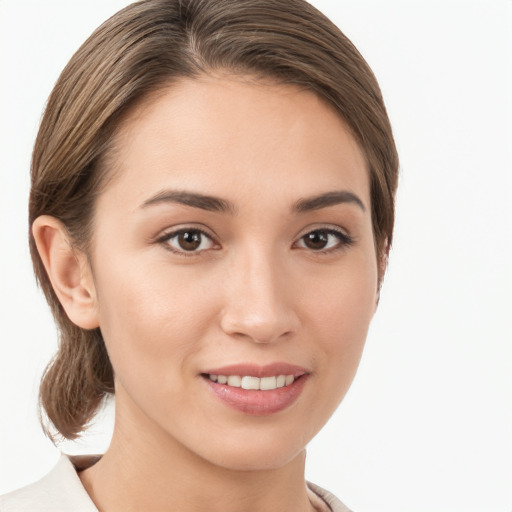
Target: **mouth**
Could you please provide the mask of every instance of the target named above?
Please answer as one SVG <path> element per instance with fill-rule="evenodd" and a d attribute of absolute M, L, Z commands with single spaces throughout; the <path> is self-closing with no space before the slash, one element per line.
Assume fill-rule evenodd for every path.
<path fill-rule="evenodd" d="M 214 382 L 236 388 L 241 388 L 247 390 L 254 390 L 269 391 L 291 385 L 295 380 L 294 374 L 262 377 L 261 378 L 249 375 L 245 376 L 235 375 L 225 375 L 207 374 L 207 378 Z"/>
<path fill-rule="evenodd" d="M 309 372 L 303 368 L 283 363 L 279 363 L 261 367 L 253 365 L 235 365 L 202 373 L 201 377 L 213 393 L 225 404 L 245 414 L 256 416 L 267 416 L 283 410 L 291 406 L 299 397 L 309 376 Z"/>

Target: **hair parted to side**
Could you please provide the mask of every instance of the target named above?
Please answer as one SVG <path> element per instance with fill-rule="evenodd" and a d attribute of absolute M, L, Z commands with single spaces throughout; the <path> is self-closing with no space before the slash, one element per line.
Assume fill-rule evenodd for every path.
<path fill-rule="evenodd" d="M 63 223 L 74 246 L 87 255 L 93 227 L 92 223 L 95 201 L 108 180 L 115 136 L 123 119 L 139 101 L 183 78 L 192 78 L 218 71 L 272 80 L 309 89 L 335 108 L 348 125 L 367 158 L 371 192 L 373 230 L 377 252 L 386 251 L 391 243 L 394 223 L 394 200 L 398 176 L 398 159 L 390 125 L 378 84 L 371 70 L 357 50 L 332 22 L 304 0 L 142 0 L 123 9 L 100 26 L 78 50 L 64 69 L 49 98 L 36 141 L 32 158 L 29 226 L 40 215 L 52 215 Z M 103 397 L 114 392 L 113 370 L 99 329 L 85 330 L 74 325 L 67 317 L 54 292 L 30 233 L 30 248 L 36 276 L 55 317 L 60 336 L 58 352 L 45 371 L 40 388 L 40 403 L 52 425 L 61 436 L 70 439 L 76 438 L 94 415 Z M 49 426 L 44 431 L 52 437 Z"/>

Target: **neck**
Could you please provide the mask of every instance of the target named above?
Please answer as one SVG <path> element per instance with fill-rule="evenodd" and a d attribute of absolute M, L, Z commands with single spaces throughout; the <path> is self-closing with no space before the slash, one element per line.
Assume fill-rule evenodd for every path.
<path fill-rule="evenodd" d="M 100 512 L 147 510 L 158 512 L 176 511 L 191 512 L 206 510 L 228 512 L 247 510 L 254 512 L 274 510 L 300 512 L 313 511 L 309 498 L 304 477 L 305 450 L 282 467 L 265 469 L 241 470 L 224 467 L 205 460 L 156 428 L 128 428 L 130 423 L 118 417 L 116 412 L 116 424 L 111 445 L 106 453 L 95 465 L 79 473 L 82 483 Z"/>

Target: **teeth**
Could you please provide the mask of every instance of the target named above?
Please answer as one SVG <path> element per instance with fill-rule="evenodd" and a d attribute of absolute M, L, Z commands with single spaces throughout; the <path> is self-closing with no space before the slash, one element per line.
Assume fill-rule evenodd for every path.
<path fill-rule="evenodd" d="M 260 386 L 260 379 L 256 377 L 248 376 L 243 376 L 241 380 L 241 387 L 244 389 L 250 390 L 250 389 L 254 390 L 258 390 Z"/>
<path fill-rule="evenodd" d="M 269 390 L 276 389 L 277 387 L 277 377 L 273 376 L 275 377 L 265 377 L 261 378 L 259 384 L 259 388 L 262 390 Z"/>
<path fill-rule="evenodd" d="M 239 376 L 228 376 L 227 379 L 227 383 L 229 386 L 236 387 L 241 387 L 241 377 Z"/>
<path fill-rule="evenodd" d="M 295 379 L 293 375 L 282 375 L 258 378 L 253 376 L 239 376 L 233 375 L 229 376 L 210 374 L 208 374 L 209 379 L 220 384 L 226 384 L 229 386 L 242 388 L 248 390 L 271 390 L 287 386 L 293 383 Z"/>

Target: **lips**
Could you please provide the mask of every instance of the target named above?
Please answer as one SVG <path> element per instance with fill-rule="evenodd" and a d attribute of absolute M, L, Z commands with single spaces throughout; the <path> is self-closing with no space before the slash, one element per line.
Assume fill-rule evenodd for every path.
<path fill-rule="evenodd" d="M 276 363 L 265 366 L 249 365 L 234 365 L 211 369 L 201 374 L 205 382 L 214 394 L 225 404 L 243 413 L 251 415 L 268 415 L 276 413 L 291 406 L 298 398 L 301 393 L 309 374 L 306 369 L 286 363 Z"/>

